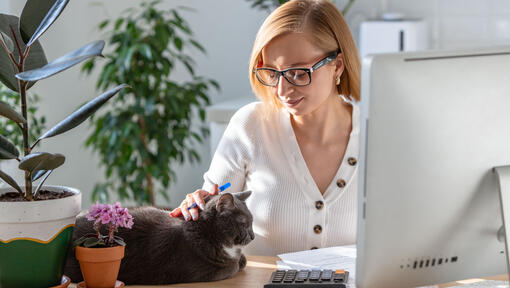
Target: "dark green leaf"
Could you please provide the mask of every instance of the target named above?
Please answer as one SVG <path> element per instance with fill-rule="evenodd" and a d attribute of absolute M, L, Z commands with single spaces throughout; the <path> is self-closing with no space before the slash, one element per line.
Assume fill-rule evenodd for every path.
<path fill-rule="evenodd" d="M 115 23 L 114 30 L 118 30 L 122 24 L 123 24 L 124 20 L 123 18 L 119 18 Z"/>
<path fill-rule="evenodd" d="M 90 248 L 100 244 L 101 241 L 99 239 L 95 238 L 87 238 L 83 243 L 83 247 Z"/>
<path fill-rule="evenodd" d="M 84 243 L 87 238 L 88 237 L 83 236 L 79 238 L 74 241 L 73 244 L 74 247 L 79 246 Z"/>
<path fill-rule="evenodd" d="M 27 0 L 24 7 L 19 21 L 20 27 L 20 35 L 21 33 L 23 43 L 28 43 L 28 42 L 41 23 L 44 18 L 54 4 L 55 4 L 56 0 Z"/>
<path fill-rule="evenodd" d="M 196 41 L 192 39 L 189 40 L 191 44 L 201 51 L 201 52 L 206 53 L 205 48 L 200 44 Z"/>
<path fill-rule="evenodd" d="M 2 49 L 0 49 L 0 81 L 10 89 L 17 92 L 18 90 L 18 81 L 15 77 L 15 75 L 18 71 L 14 67 L 7 53 Z M 18 27 L 18 17 L 2 14 L 0 14 L 0 31 L 8 35 L 14 40 L 16 38 L 21 47 L 20 47 L 23 52 L 26 46 L 21 39 Z M 47 64 L 46 57 L 42 48 L 37 40 L 31 47 L 28 56 L 25 60 L 25 69 L 30 70 L 39 68 Z M 15 59 L 19 59 L 20 55 L 16 47 L 13 52 Z M 36 82 L 30 82 L 27 87 L 27 89 L 34 85 Z M 12 31 L 14 31 L 16 37 L 13 36 Z"/>
<path fill-rule="evenodd" d="M 0 159 L 15 159 L 19 156 L 19 152 L 15 145 L 11 143 L 11 142 L 1 135 L 0 136 Z"/>
<path fill-rule="evenodd" d="M 174 44 L 179 51 L 181 51 L 182 50 L 183 44 L 181 39 L 177 37 L 174 37 Z"/>
<path fill-rule="evenodd" d="M 0 178 L 3 180 L 12 187 L 16 189 L 19 192 L 23 194 L 23 193 L 21 189 L 17 183 L 16 183 L 14 179 L 2 171 L 0 169 Z"/>
<path fill-rule="evenodd" d="M 51 158 L 52 154 L 45 152 L 37 152 L 26 155 L 22 158 L 18 166 L 21 170 L 32 172 L 39 164 L 47 159 Z"/>
<path fill-rule="evenodd" d="M 36 173 L 32 174 L 32 182 L 33 182 L 37 180 L 49 171 L 45 170 L 38 170 Z"/>
<path fill-rule="evenodd" d="M 103 40 L 92 42 L 63 56 L 40 68 L 16 74 L 16 78 L 26 81 L 35 81 L 43 79 L 51 76 L 67 69 L 79 63 L 92 57 L 101 55 L 103 49 L 105 44 Z"/>
<path fill-rule="evenodd" d="M 33 171 L 46 170 L 53 170 L 65 163 L 65 156 L 59 153 L 54 153 L 56 154 L 50 154 L 50 158 L 44 159 L 33 169 Z"/>
<path fill-rule="evenodd" d="M 14 50 L 14 44 L 12 40 L 8 35 L 3 32 L 0 31 L 0 45 L 4 46 L 8 51 L 12 53 Z"/>
<path fill-rule="evenodd" d="M 102 29 L 108 25 L 109 21 L 110 20 L 105 20 L 99 24 L 99 29 Z"/>
<path fill-rule="evenodd" d="M 126 243 L 121 239 L 117 237 L 115 237 L 114 240 L 115 243 L 121 246 L 126 246 Z"/>
<path fill-rule="evenodd" d="M 143 56 L 150 60 L 152 59 L 152 54 L 151 49 L 149 45 L 144 43 L 140 47 L 140 51 Z"/>
<path fill-rule="evenodd" d="M 25 31 L 25 26 L 30 27 L 32 26 L 31 21 L 28 25 L 23 24 L 23 22 L 32 20 L 40 16 L 42 14 L 36 14 L 38 10 L 33 6 L 39 4 L 40 4 L 41 0 L 31 0 L 26 3 L 36 2 L 36 4 L 30 4 L 25 6 L 28 10 L 24 17 L 23 12 L 20 20 L 21 24 L 21 30 L 28 35 L 30 35 L 30 41 L 26 42 L 26 46 L 30 46 L 51 26 L 59 16 L 70 0 L 56 0 L 37 27 L 35 31 L 31 35 L 30 31 Z M 39 13 L 45 11 L 39 10 Z M 50 1 L 52 0 L 45 0 Z"/>
<path fill-rule="evenodd" d="M 21 115 L 8 105 L 7 103 L 0 101 L 0 115 L 5 117 L 9 119 L 18 123 L 26 123 L 26 121 L 22 115 Z"/>
<path fill-rule="evenodd" d="M 123 89 L 129 86 L 123 84 L 111 89 L 97 97 L 92 100 L 67 117 L 52 128 L 37 139 L 39 140 L 47 138 L 52 137 L 65 132 L 79 125 L 91 115 L 112 97 L 116 94 L 122 89 Z"/>
<path fill-rule="evenodd" d="M 35 190 L 34 195 L 34 199 L 37 199 L 39 194 L 39 192 L 42 186 L 48 177 L 49 177 L 53 170 L 49 170 L 49 171 L 46 175 L 39 183 Z"/>

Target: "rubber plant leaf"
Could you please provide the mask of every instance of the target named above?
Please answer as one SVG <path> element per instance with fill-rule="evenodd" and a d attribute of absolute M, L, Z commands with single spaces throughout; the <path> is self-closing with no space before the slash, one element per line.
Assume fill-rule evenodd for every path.
<path fill-rule="evenodd" d="M 65 55 L 60 57 L 44 66 L 37 69 L 30 70 L 20 73 L 16 74 L 16 78 L 26 81 L 37 81 L 49 77 L 65 70 L 83 61 L 93 57 L 100 56 L 105 44 L 106 43 L 102 40 L 92 42 Z"/>
<path fill-rule="evenodd" d="M 0 159 L 15 159 L 19 156 L 19 152 L 15 145 L 10 142 L 10 141 L 1 135 L 0 136 Z"/>
<path fill-rule="evenodd" d="M 40 140 L 58 135 L 76 127 L 84 121 L 104 104 L 112 97 L 116 94 L 122 89 L 123 89 L 129 86 L 125 84 L 122 84 L 118 86 L 109 90 L 90 101 L 68 116 L 38 138 L 38 139 L 34 145 Z"/>
<path fill-rule="evenodd" d="M 30 36 L 28 42 L 24 39 L 23 39 L 27 46 L 31 46 L 55 21 L 59 16 L 66 6 L 70 0 L 59 0 L 55 1 L 41 0 L 31 0 L 26 3 L 21 16 L 20 23 L 21 30 L 23 30 L 26 35 L 24 36 Z M 41 2 L 47 6 L 47 3 L 43 2 L 54 2 L 49 10 L 41 9 L 37 12 L 37 5 L 41 4 Z M 33 27 L 36 26 L 33 24 L 38 24 L 36 29 L 32 32 Z M 44 18 L 41 20 L 39 20 L 43 14 L 44 14 Z"/>
<path fill-rule="evenodd" d="M 20 123 L 26 123 L 26 121 L 24 117 L 17 112 L 5 102 L 0 101 L 0 115 L 5 117 L 15 122 Z"/>
<path fill-rule="evenodd" d="M 18 81 L 14 75 L 18 72 L 7 53 L 4 49 L 0 49 L 0 81 L 7 87 L 15 92 L 19 92 Z M 9 36 L 13 41 L 18 40 L 17 42 L 20 46 L 22 53 L 25 49 L 25 45 L 22 40 L 18 27 L 19 18 L 15 16 L 3 14 L 0 14 L 0 32 L 1 32 Z M 26 60 L 25 58 L 24 66 L 25 70 L 31 70 L 39 68 L 47 64 L 46 56 L 38 40 L 32 44 Z M 14 59 L 19 59 L 20 57 L 18 48 L 16 46 L 13 51 Z M 27 89 L 33 86 L 36 82 L 28 82 Z M 16 37 L 13 36 L 13 32 Z"/>

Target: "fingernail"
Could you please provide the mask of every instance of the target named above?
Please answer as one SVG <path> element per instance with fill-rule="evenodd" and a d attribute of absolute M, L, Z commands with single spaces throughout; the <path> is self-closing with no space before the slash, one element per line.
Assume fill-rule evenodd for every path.
<path fill-rule="evenodd" d="M 191 220 L 190 219 L 190 216 L 189 215 L 185 215 L 186 222 L 187 221 Z"/>
<path fill-rule="evenodd" d="M 197 214 L 196 213 L 192 213 L 192 217 L 195 222 L 197 218 Z"/>
<path fill-rule="evenodd" d="M 205 208 L 204 204 L 200 203 L 199 205 L 201 209 L 201 210 L 205 210 Z"/>

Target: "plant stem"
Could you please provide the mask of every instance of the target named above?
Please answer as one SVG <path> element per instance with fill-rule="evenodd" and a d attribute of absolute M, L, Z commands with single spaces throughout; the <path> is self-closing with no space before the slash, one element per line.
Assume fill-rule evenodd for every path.
<path fill-rule="evenodd" d="M 148 145 L 146 138 L 146 125 L 142 115 L 137 114 L 137 121 L 139 125 L 141 130 L 140 137 L 147 151 L 150 151 Z M 147 188 L 148 190 L 150 204 L 154 206 L 155 204 L 152 176 L 150 173 L 146 173 Z M 144 164 L 148 167 L 149 167 L 151 163 L 149 158 L 148 157 L 144 160 Z"/>
<path fill-rule="evenodd" d="M 22 116 L 25 118 L 26 122 L 21 125 L 22 129 L 23 136 L 24 156 L 27 156 L 31 152 L 29 143 L 28 132 L 29 130 L 27 113 L 26 90 L 28 82 L 17 79 L 18 83 L 19 92 L 21 100 L 21 108 Z M 28 54 L 28 48 L 26 53 L 22 53 L 21 47 L 15 33 L 11 25 L 10 29 L 16 44 L 20 56 L 17 65 L 18 74 L 24 71 L 24 62 Z M 33 201 L 32 189 L 31 172 L 25 170 L 25 193 L 24 198 L 29 201 Z"/>
<path fill-rule="evenodd" d="M 109 232 L 108 245 L 112 245 L 114 237 L 114 228 L 112 226 L 114 225 L 110 225 L 109 230 Z"/>

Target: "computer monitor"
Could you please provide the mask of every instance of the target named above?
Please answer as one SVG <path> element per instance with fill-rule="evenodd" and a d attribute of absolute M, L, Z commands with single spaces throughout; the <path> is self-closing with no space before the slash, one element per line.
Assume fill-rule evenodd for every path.
<path fill-rule="evenodd" d="M 500 195 L 500 186 L 509 187 L 509 168 L 500 166 L 510 165 L 510 46 L 459 51 L 432 51 L 373 55 L 365 58 L 362 63 L 360 177 L 356 281 L 358 288 L 413 287 L 507 273 L 507 267 Z M 509 198 L 510 189 L 506 189 L 502 195 Z M 499 174 L 494 172 L 494 167 L 500 167 Z"/>

